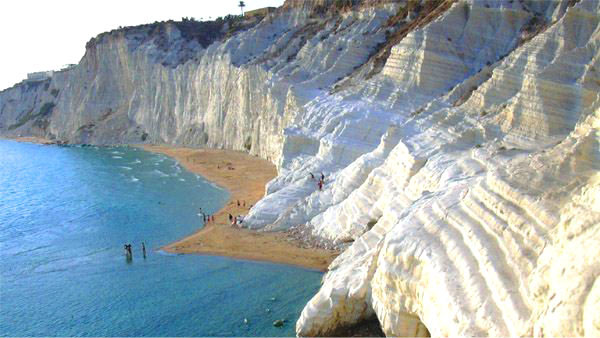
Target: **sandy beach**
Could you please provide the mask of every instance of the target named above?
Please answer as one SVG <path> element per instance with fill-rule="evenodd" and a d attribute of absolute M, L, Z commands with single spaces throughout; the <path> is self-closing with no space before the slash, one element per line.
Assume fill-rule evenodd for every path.
<path fill-rule="evenodd" d="M 300 243 L 289 234 L 278 232 L 264 232 L 232 227 L 228 219 L 228 214 L 237 215 L 246 215 L 254 204 L 264 196 L 266 183 L 277 175 L 275 166 L 267 161 L 242 152 L 227 150 L 181 148 L 170 146 L 148 145 L 138 145 L 145 150 L 163 154 L 173 158 L 188 170 L 198 174 L 228 190 L 230 198 L 226 205 L 214 215 L 215 221 L 208 224 L 189 236 L 162 248 L 165 251 L 173 253 L 215 255 L 243 259 L 287 264 L 325 271 L 333 260 L 339 253 L 338 251 L 313 248 L 302 248 Z M 55 142 L 37 137 L 8 138 L 20 142 L 44 144 L 54 144 Z M 242 205 L 237 206 L 238 199 Z"/>
<path fill-rule="evenodd" d="M 297 242 L 285 233 L 256 231 L 231 227 L 227 214 L 238 215 L 247 215 L 250 206 L 263 197 L 266 183 L 277 175 L 275 166 L 265 160 L 236 151 L 203 149 L 177 148 L 170 146 L 157 146 L 143 145 L 144 150 L 165 154 L 175 159 L 188 170 L 198 174 L 228 190 L 231 198 L 224 207 L 215 214 L 215 223 L 209 223 L 197 232 L 179 241 L 165 246 L 164 250 L 173 253 L 188 253 L 224 256 L 236 258 L 288 264 L 325 271 L 331 262 L 340 252 L 330 250 L 301 248 Z M 239 199 L 241 206 L 236 206 Z M 245 200 L 246 207 L 242 206 Z"/>
<path fill-rule="evenodd" d="M 0 138 L 1 139 L 11 140 L 19 142 L 31 143 L 47 145 L 54 144 L 57 142 L 40 137 L 30 136 L 28 137 L 24 137 L 4 138 Z"/>

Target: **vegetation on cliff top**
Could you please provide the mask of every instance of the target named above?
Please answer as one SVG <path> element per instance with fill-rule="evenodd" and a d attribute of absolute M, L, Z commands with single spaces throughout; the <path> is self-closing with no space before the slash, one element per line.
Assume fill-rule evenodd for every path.
<path fill-rule="evenodd" d="M 224 17 L 219 17 L 215 20 L 209 21 L 198 21 L 194 18 L 183 17 L 181 21 L 170 20 L 135 26 L 123 27 L 107 32 L 99 34 L 97 37 L 93 38 L 86 44 L 86 48 L 89 49 L 104 41 L 111 36 L 120 36 L 131 37 L 140 35 L 145 36 L 141 42 L 153 40 L 157 43 L 160 48 L 161 41 L 165 40 L 167 30 L 169 25 L 176 27 L 180 32 L 182 38 L 189 42 L 194 41 L 198 42 L 204 49 L 215 41 L 227 38 L 239 31 L 247 29 L 253 26 L 260 21 L 263 17 L 255 17 L 251 19 L 246 19 L 242 16 L 234 15 L 228 15 Z"/>

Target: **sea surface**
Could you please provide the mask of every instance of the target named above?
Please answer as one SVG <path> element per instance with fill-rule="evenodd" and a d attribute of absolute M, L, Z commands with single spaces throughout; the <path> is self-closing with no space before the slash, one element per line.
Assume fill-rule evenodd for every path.
<path fill-rule="evenodd" d="M 227 201 L 228 193 L 199 176 L 186 171 L 170 158 L 129 147 L 69 147 L 47 146 L 0 140 L 0 336 L 293 336 L 295 323 L 304 305 L 318 291 L 322 273 L 290 266 L 197 255 L 170 255 L 159 251 L 160 247 L 193 232 L 203 225 L 198 208 L 214 213 Z M 133 244 L 133 259 L 129 262 L 123 254 L 124 243 Z M 286 320 L 282 329 L 271 325 L 277 318 Z M 142 258 L 141 241 L 147 245 L 147 258 Z"/>

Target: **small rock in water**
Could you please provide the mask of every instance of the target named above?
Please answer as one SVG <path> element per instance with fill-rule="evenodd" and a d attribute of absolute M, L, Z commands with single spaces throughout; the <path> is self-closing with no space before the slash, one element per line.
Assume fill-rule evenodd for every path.
<path fill-rule="evenodd" d="M 276 327 L 282 327 L 284 325 L 284 321 L 282 320 L 276 320 L 273 322 L 273 326 Z"/>

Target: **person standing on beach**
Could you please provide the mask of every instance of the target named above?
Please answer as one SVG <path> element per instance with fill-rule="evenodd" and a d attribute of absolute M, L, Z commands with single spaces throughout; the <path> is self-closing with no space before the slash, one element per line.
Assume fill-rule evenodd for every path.
<path fill-rule="evenodd" d="M 241 201 L 237 200 L 237 206 L 240 207 L 240 202 Z"/>
<path fill-rule="evenodd" d="M 233 218 L 233 216 L 229 213 L 228 217 L 230 222 L 232 222 Z"/>
<path fill-rule="evenodd" d="M 201 213 L 203 218 L 203 222 L 206 223 L 207 221 L 206 216 L 206 212 L 205 214 L 200 206 L 199 209 L 199 213 Z"/>

